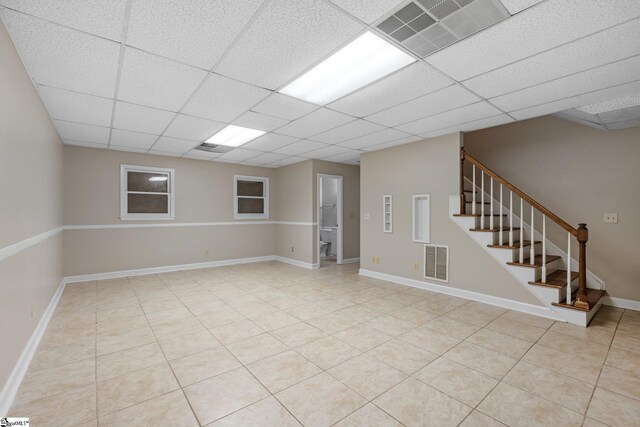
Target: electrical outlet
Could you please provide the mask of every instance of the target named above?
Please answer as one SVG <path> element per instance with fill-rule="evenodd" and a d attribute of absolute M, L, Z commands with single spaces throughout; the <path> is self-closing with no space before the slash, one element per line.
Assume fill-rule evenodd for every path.
<path fill-rule="evenodd" d="M 370 213 L 364 213 L 364 220 L 370 220 Z"/>
<path fill-rule="evenodd" d="M 419 263 L 414 263 L 414 271 L 419 271 Z"/>
<path fill-rule="evenodd" d="M 604 216 L 604 222 L 607 223 L 618 223 L 618 217 L 617 213 L 605 213 Z"/>
<path fill-rule="evenodd" d="M 294 253 L 294 248 L 292 245 L 291 250 L 291 252 Z"/>

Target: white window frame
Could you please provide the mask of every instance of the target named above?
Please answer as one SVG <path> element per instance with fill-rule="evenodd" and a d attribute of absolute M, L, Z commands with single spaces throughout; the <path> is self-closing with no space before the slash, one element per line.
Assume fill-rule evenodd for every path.
<path fill-rule="evenodd" d="M 120 173 L 120 220 L 175 220 L 175 169 L 132 165 L 121 164 Z M 168 197 L 169 195 L 168 205 L 169 213 L 128 213 L 128 201 L 127 172 L 156 173 L 169 174 Z"/>
<path fill-rule="evenodd" d="M 269 219 L 269 177 L 265 177 L 240 175 L 234 175 L 234 186 L 233 190 L 234 198 L 234 219 Z M 242 213 L 238 213 L 238 198 L 262 198 L 264 201 L 264 214 Z M 246 196 L 238 196 L 237 191 L 237 184 L 239 180 L 246 181 L 263 182 L 263 197 L 252 196 L 254 197 Z"/>

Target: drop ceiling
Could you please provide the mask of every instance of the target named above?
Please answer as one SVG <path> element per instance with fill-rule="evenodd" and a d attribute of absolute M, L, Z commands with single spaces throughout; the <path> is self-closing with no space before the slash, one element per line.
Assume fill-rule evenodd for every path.
<path fill-rule="evenodd" d="M 358 0 L 227 0 L 68 0 L 60 3 L 47 0 L 0 0 L 0 15 L 48 111 L 65 144 L 269 167 L 278 167 L 312 158 L 355 164 L 363 153 L 456 131 L 469 131 L 554 113 L 589 122 L 596 116 L 602 129 L 634 125 L 638 105 L 626 105 L 640 93 L 640 3 L 636 0 L 596 1 L 572 0 L 385 0 L 369 2 Z M 277 91 L 365 32 L 371 31 L 413 56 L 418 61 L 327 105 L 319 106 L 278 93 Z M 378 27 L 395 15 L 416 34 L 435 23 L 461 38 L 443 40 L 437 50 L 412 53 L 416 45 L 403 43 Z M 266 134 L 236 149 L 223 153 L 194 150 L 198 145 L 229 124 L 261 130 Z M 625 110 L 590 112 L 575 108 L 608 101 L 625 105 Z"/>

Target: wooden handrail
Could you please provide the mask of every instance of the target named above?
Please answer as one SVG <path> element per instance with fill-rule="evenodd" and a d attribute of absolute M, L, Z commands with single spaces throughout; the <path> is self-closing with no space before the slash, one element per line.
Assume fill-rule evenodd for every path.
<path fill-rule="evenodd" d="M 552 220 L 557 224 L 575 237 L 578 237 L 578 233 L 577 229 L 573 227 L 548 209 L 530 197 L 521 190 L 513 185 L 496 173 L 471 156 L 462 149 L 462 153 L 461 157 L 462 161 L 466 160 L 473 164 L 474 164 L 487 174 L 518 195 L 522 199 Z"/>

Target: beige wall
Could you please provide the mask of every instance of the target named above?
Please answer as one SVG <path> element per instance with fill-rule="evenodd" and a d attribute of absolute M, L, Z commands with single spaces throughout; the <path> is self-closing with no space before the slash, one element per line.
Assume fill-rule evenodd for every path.
<path fill-rule="evenodd" d="M 605 282 L 607 291 L 611 296 L 636 300 L 640 300 L 640 265 L 636 249 L 640 231 L 638 212 L 640 208 L 640 169 L 637 164 L 640 157 L 640 128 L 604 131 L 570 122 L 556 117 L 548 116 L 465 134 L 465 148 L 472 155 L 574 226 L 581 222 L 587 223 L 590 232 L 587 253 L 587 267 Z M 553 226 L 548 230 L 552 240 L 564 250 L 566 246 L 566 234 Z M 619 224 L 603 224 L 603 213 L 618 213 Z"/>
<path fill-rule="evenodd" d="M 62 144 L 53 125 L 2 24 L 0 25 L 0 149 L 0 249 L 53 229 L 62 225 Z M 0 360 L 0 391 L 5 383 L 61 281 L 62 269 L 61 234 L 58 234 L 0 261 L 0 312 L 2 316 L 0 323 L 0 341 L 3 345 Z"/>
<path fill-rule="evenodd" d="M 431 243 L 450 246 L 450 281 L 443 285 L 537 305 L 539 301 L 521 285 L 485 251 L 448 218 L 449 196 L 458 193 L 458 166 L 460 135 L 456 133 L 410 144 L 364 154 L 361 159 L 361 268 L 421 281 L 427 281 L 422 277 L 424 244 L 412 243 L 412 194 L 431 194 Z M 382 197 L 386 194 L 393 194 L 393 233 L 382 233 Z M 372 256 L 380 257 L 380 264 L 372 263 Z M 419 272 L 413 268 L 416 262 L 419 266 Z M 363 219 L 369 213 L 370 220 Z"/>

